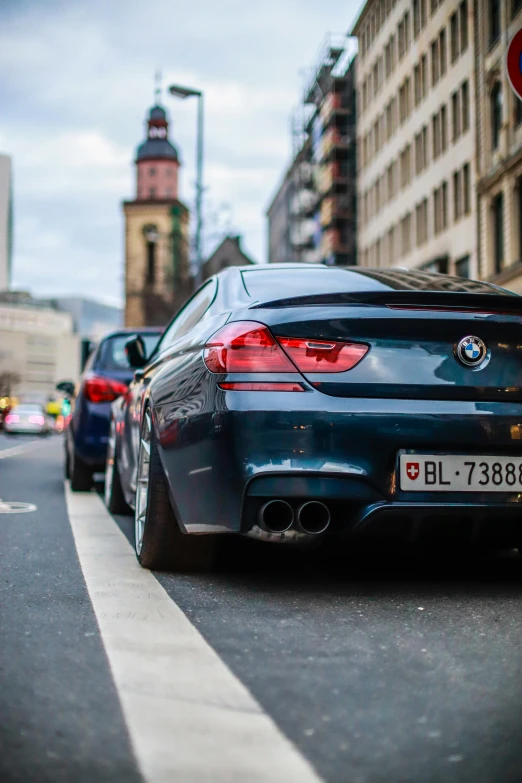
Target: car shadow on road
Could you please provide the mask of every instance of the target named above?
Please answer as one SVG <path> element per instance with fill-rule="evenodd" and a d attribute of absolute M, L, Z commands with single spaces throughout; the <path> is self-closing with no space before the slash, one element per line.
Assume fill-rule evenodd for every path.
<path fill-rule="evenodd" d="M 358 595 L 404 595 L 405 591 L 414 595 L 446 592 L 451 595 L 480 596 L 494 595 L 519 596 L 522 583 L 522 559 L 515 550 L 485 552 L 469 546 L 451 547 L 442 543 L 430 548 L 380 540 L 362 542 L 326 540 L 325 545 L 305 548 L 266 543 L 230 536 L 218 537 L 215 561 L 209 571 L 181 575 L 161 573 L 161 578 L 190 580 L 202 584 L 221 584 L 247 591 L 264 591 L 278 595 L 313 592 Z M 131 545 L 134 546 L 134 522 L 131 516 L 117 516 L 115 520 Z"/>
<path fill-rule="evenodd" d="M 378 541 L 355 546 L 348 541 L 328 547 L 300 550 L 248 541 L 227 539 L 222 541 L 212 574 L 197 574 L 198 581 L 222 582 L 245 591 L 276 593 L 280 597 L 286 593 L 342 593 L 352 595 L 402 595 L 406 592 L 416 595 L 425 595 L 447 593 L 453 596 L 519 595 L 522 581 L 522 561 L 515 549 L 486 553 L 469 547 L 452 550 L 441 548 L 429 551 L 420 547 L 384 544 Z"/>

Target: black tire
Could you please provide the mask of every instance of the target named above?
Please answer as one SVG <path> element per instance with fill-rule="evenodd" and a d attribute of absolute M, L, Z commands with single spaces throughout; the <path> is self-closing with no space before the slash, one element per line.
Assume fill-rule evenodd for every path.
<path fill-rule="evenodd" d="M 107 508 L 111 513 L 121 515 L 128 515 L 132 514 L 132 510 L 126 502 L 121 483 L 121 480 L 117 463 L 116 453 L 113 458 L 112 472 L 106 469 L 106 484 L 104 492 L 104 497 Z"/>
<path fill-rule="evenodd" d="M 77 454 L 73 451 L 72 457 L 69 464 L 70 478 L 70 486 L 73 491 L 90 491 L 93 485 L 93 472 L 92 468 L 79 458 Z"/>
<path fill-rule="evenodd" d="M 70 466 L 70 461 L 69 450 L 67 445 L 66 443 L 65 448 L 64 470 L 66 480 L 67 479 L 70 479 L 71 475 Z"/>
<path fill-rule="evenodd" d="M 207 536 L 188 535 L 181 532 L 169 499 L 166 480 L 155 438 L 152 431 L 150 445 L 150 468 L 148 490 L 148 501 L 141 552 L 137 556 L 139 562 L 144 568 L 182 572 L 190 572 L 206 570 L 211 567 L 215 554 L 215 537 Z"/>

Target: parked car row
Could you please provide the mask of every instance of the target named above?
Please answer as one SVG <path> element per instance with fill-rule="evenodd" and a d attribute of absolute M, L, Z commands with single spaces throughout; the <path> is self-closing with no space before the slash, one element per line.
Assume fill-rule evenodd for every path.
<path fill-rule="evenodd" d="M 87 491 L 92 487 L 94 473 L 105 471 L 111 414 L 111 404 L 117 399 L 126 394 L 135 369 L 129 362 L 124 346 L 131 336 L 138 334 L 149 352 L 153 349 L 161 333 L 159 327 L 139 330 L 120 330 L 105 337 L 92 352 L 87 361 L 78 385 L 65 380 L 56 387 L 70 398 L 71 410 L 65 433 L 65 472 L 74 491 Z"/>
<path fill-rule="evenodd" d="M 143 567 L 191 570 L 210 561 L 217 534 L 239 534 L 282 544 L 318 541 L 324 537 L 385 536 L 408 540 L 441 538 L 521 548 L 520 516 L 522 497 L 522 349 L 519 338 L 522 298 L 490 284 L 416 271 L 348 269 L 293 264 L 227 269 L 205 283 L 159 335 L 158 331 L 121 332 L 106 339 L 91 358 L 74 396 L 73 412 L 66 439 L 66 471 L 74 490 L 90 489 L 93 471 L 106 465 L 105 502 L 112 513 L 134 513 L 136 554 Z"/>

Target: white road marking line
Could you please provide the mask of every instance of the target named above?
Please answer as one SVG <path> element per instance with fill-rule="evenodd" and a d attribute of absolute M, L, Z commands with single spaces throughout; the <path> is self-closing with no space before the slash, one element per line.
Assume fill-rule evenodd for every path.
<path fill-rule="evenodd" d="M 25 453 L 36 449 L 42 447 L 47 444 L 41 441 L 30 441 L 29 443 L 25 443 L 18 446 L 0 451 L 0 459 L 3 459 Z"/>
<path fill-rule="evenodd" d="M 72 493 L 66 483 L 68 513 L 81 566 L 97 619 L 138 764 L 146 783 L 258 783 L 322 783 L 309 763 L 280 731 L 242 683 L 228 668 L 152 575 L 138 565 L 132 548 L 95 493 Z"/>

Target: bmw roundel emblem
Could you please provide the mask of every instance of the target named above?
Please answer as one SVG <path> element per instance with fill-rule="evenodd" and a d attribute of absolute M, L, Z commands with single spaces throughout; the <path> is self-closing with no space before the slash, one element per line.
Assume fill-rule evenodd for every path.
<path fill-rule="evenodd" d="M 487 352 L 486 346 L 480 338 L 473 336 L 467 336 L 460 340 L 457 347 L 457 357 L 464 365 L 474 367 L 478 366 L 485 359 Z"/>

